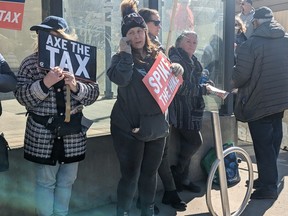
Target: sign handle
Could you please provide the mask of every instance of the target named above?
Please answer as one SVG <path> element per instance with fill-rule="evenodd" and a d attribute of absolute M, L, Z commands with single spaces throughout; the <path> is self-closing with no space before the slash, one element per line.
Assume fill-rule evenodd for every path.
<path fill-rule="evenodd" d="M 178 0 L 174 0 L 173 2 L 173 6 L 172 13 L 170 19 L 170 25 L 167 39 L 166 48 L 166 53 L 164 54 L 168 55 L 169 46 L 171 42 L 172 34 L 172 33 L 174 29 L 174 22 L 176 11 L 177 6 L 178 4 Z"/>
<path fill-rule="evenodd" d="M 70 118 L 71 114 L 70 116 L 71 108 L 71 101 L 70 103 L 71 95 L 71 90 L 69 85 L 66 85 L 66 96 L 65 111 L 65 118 L 64 122 L 70 122 Z"/>

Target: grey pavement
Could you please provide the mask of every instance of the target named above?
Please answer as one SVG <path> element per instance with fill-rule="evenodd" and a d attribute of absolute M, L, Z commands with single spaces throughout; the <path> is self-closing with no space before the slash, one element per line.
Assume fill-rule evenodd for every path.
<path fill-rule="evenodd" d="M 279 181 L 278 190 L 279 196 L 277 200 L 250 200 L 241 215 L 242 216 L 271 216 L 288 215 L 288 186 L 286 185 L 288 182 L 288 152 L 281 149 L 278 161 L 279 175 Z M 164 191 L 158 191 L 156 198 L 156 204 L 160 210 L 159 216 L 206 216 L 210 215 L 206 202 L 206 181 L 196 182 L 202 187 L 202 192 L 199 194 L 184 191 L 179 194 L 188 204 L 186 211 L 180 212 L 175 211 L 172 207 L 162 204 L 161 199 Z M 247 190 L 245 183 L 248 178 L 248 171 L 246 162 L 242 161 L 239 166 L 240 168 L 241 181 L 235 186 L 228 188 L 229 206 L 230 206 L 231 214 L 240 208 Z M 112 204 L 72 214 L 71 216 L 115 216 L 116 203 L 112 203 Z M 212 206 L 217 215 L 222 215 L 222 208 L 220 192 L 218 189 L 212 189 L 211 195 Z M 253 148 L 251 143 L 243 143 L 240 140 L 238 146 L 247 151 L 251 158 L 253 163 L 254 178 L 257 178 L 257 173 Z M 136 208 L 134 203 L 131 215 L 134 216 L 140 215 L 140 211 Z"/>

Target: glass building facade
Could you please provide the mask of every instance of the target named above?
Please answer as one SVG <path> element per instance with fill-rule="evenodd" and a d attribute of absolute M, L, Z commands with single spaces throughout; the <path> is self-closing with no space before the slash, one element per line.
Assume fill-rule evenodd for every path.
<path fill-rule="evenodd" d="M 117 94 L 117 87 L 109 81 L 106 75 L 106 70 L 109 66 L 112 55 L 117 52 L 120 38 L 121 15 L 119 6 L 122 0 L 61 0 L 26 0 L 23 21 L 22 30 L 18 30 L 0 29 L 0 51 L 6 59 L 12 69 L 16 74 L 20 64 L 23 59 L 34 51 L 33 45 L 35 36 L 29 29 L 33 25 L 40 23 L 42 19 L 51 14 L 55 15 L 62 16 L 66 19 L 71 28 L 75 29 L 80 42 L 98 47 L 97 48 L 97 78 L 100 88 L 102 105 L 97 102 L 87 108 L 85 112 L 88 118 L 93 119 L 95 123 L 92 127 L 97 128 L 100 124 L 101 130 L 109 133 L 109 115 Z M 160 36 L 160 40 L 166 49 L 173 45 L 178 35 L 184 30 L 189 28 L 195 31 L 198 35 L 199 43 L 195 55 L 202 64 L 203 68 L 209 70 L 210 77 L 214 82 L 218 88 L 229 90 L 229 83 L 230 75 L 233 65 L 233 55 L 234 25 L 235 5 L 235 1 L 211 0 L 180 0 L 176 1 L 170 0 L 144 0 L 139 2 L 139 9 L 143 7 L 150 7 L 159 10 L 161 21 L 162 30 Z M 228 115 L 232 114 L 232 101 L 230 97 L 224 101 L 214 96 L 205 96 L 206 110 L 220 110 L 221 114 Z M 16 107 L 20 106 L 11 93 L 0 95 L 0 100 L 10 99 L 14 100 Z M 98 135 L 96 130 L 91 135 Z"/>

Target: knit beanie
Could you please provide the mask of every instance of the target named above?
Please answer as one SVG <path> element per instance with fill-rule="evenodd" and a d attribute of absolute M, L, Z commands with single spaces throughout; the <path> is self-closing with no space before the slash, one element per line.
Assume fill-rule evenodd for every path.
<path fill-rule="evenodd" d="M 122 15 L 121 29 L 122 37 L 125 37 L 128 31 L 132 28 L 136 27 L 147 28 L 147 26 L 144 20 L 138 13 L 137 6 L 137 2 L 134 0 L 123 0 L 120 6 Z"/>

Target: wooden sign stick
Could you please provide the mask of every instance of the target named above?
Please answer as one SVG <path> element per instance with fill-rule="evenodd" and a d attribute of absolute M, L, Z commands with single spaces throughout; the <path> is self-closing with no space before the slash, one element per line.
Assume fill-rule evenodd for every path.
<path fill-rule="evenodd" d="M 70 118 L 71 114 L 70 115 L 71 109 L 71 100 L 70 102 L 71 96 L 71 90 L 69 85 L 66 85 L 66 96 L 65 111 L 65 118 L 64 122 L 70 122 Z"/>

